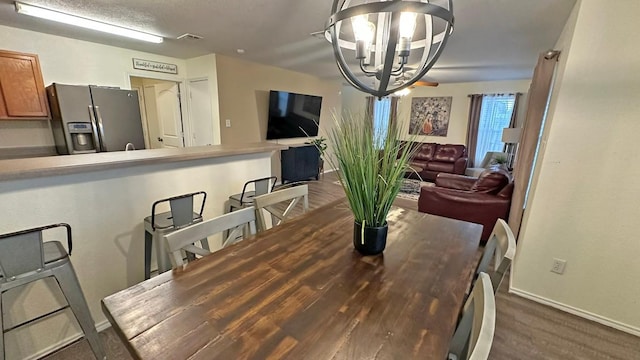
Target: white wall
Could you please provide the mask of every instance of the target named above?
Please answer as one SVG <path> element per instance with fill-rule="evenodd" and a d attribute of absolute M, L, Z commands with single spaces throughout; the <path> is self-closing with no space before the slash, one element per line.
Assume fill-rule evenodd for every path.
<path fill-rule="evenodd" d="M 264 177 L 270 173 L 270 153 L 199 160 L 60 176 L 4 182 L 0 183 L 0 234 L 54 223 L 67 222 L 73 229 L 73 253 L 71 259 L 94 319 L 103 329 L 107 322 L 99 304 L 102 298 L 133 285 L 143 280 L 144 248 L 143 218 L 150 215 L 152 203 L 157 200 L 181 194 L 203 190 L 208 194 L 204 215 L 206 219 L 222 214 L 225 202 L 230 194 L 237 193 L 247 179 Z M 21 359 L 50 350 L 77 336 L 78 332 L 68 310 L 66 313 L 5 335 L 7 359 Z M 51 285 L 43 282 L 13 291 L 4 300 L 3 312 L 7 315 L 7 323 L 15 323 L 45 312 L 56 304 L 64 302 Z M 212 250 L 219 248 L 219 244 L 211 244 Z"/>
<path fill-rule="evenodd" d="M 520 92 L 524 94 L 521 98 L 519 112 L 521 119 L 526 102 L 526 96 L 530 83 L 530 79 L 521 80 L 441 84 L 437 87 L 417 87 L 411 90 L 410 94 L 399 99 L 398 107 L 398 117 L 404 129 L 408 132 L 412 97 L 436 97 L 453 96 L 447 137 L 431 136 L 418 136 L 416 140 L 423 142 L 433 142 L 443 144 L 466 144 L 469 104 L 469 94 L 492 93 L 511 93 Z M 343 113 L 347 111 L 357 114 L 364 114 L 366 98 L 368 95 L 349 86 L 345 86 L 342 91 Z"/>
<path fill-rule="evenodd" d="M 213 144 L 221 144 L 220 125 L 220 120 L 218 94 L 218 79 L 215 53 L 206 55 L 186 60 L 187 74 L 187 80 L 208 79 L 210 95 L 211 95 L 211 106 L 213 126 Z M 198 119 L 191 119 L 191 123 L 194 121 L 198 121 Z"/>
<path fill-rule="evenodd" d="M 512 291 L 528 297 L 636 334 L 640 336 L 640 260 L 640 243 L 636 224 L 640 215 L 640 188 L 637 183 L 640 175 L 640 153 L 634 148 L 640 129 L 638 95 L 640 91 L 640 27 L 637 16 L 640 12 L 640 2 L 633 0 L 620 0 L 615 5 L 592 1 L 579 1 L 558 45 L 562 53 L 554 91 L 540 157 L 535 168 L 536 176 L 523 222 L 512 278 Z M 567 263 L 564 276 L 549 272 L 554 258 L 565 259 Z"/>
<path fill-rule="evenodd" d="M 176 81 L 182 81 L 186 74 L 186 64 L 185 60 L 104 45 L 0 25 L 0 49 L 38 54 L 45 86 L 55 82 L 67 84 L 115 86 L 130 89 L 129 75 L 159 78 Z M 52 146 L 54 144 L 48 121 L 36 120 L 26 120 L 22 121 L 0 121 L 0 148 L 7 147 Z M 164 74 L 133 69 L 132 62 L 133 57 L 174 64 L 178 65 L 178 75 Z"/>

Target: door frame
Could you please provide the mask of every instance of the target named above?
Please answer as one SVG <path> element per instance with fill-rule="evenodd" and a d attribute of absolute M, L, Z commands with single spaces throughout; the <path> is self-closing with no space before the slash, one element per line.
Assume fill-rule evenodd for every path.
<path fill-rule="evenodd" d="M 180 107 L 183 129 L 183 143 L 185 147 L 192 146 L 192 127 L 190 119 L 190 104 L 187 95 L 188 90 L 187 81 L 185 78 L 178 78 L 171 74 L 153 73 L 148 74 L 139 72 L 126 72 L 125 79 L 129 89 L 131 89 L 131 77 L 143 78 L 174 82 L 178 84 L 178 90 L 180 94 Z"/>

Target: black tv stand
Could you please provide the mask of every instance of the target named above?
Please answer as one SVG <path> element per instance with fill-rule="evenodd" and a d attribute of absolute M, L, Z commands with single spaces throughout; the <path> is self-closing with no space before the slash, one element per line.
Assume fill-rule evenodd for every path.
<path fill-rule="evenodd" d="M 319 161 L 320 159 L 319 152 L 315 145 L 311 144 L 302 144 L 298 145 L 290 145 L 290 148 L 285 150 L 281 150 L 281 173 L 282 184 L 289 182 L 293 182 L 307 180 L 314 178 L 317 180 L 319 179 Z"/>

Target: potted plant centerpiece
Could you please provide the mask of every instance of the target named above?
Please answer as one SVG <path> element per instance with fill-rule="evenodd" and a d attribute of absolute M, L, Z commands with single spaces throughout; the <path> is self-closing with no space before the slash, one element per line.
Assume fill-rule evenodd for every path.
<path fill-rule="evenodd" d="M 355 219 L 353 244 L 357 251 L 365 255 L 379 254 L 385 249 L 388 226 L 387 216 L 403 182 L 405 172 L 409 169 L 408 162 L 414 151 L 409 142 L 402 141 L 398 137 L 401 132 L 398 126 L 390 125 L 387 131 L 375 131 L 371 116 L 347 114 L 341 117 L 335 116 L 335 124 L 329 136 L 329 142 L 332 147 L 333 157 L 326 157 L 334 169 L 340 169 L 337 173 Z"/>

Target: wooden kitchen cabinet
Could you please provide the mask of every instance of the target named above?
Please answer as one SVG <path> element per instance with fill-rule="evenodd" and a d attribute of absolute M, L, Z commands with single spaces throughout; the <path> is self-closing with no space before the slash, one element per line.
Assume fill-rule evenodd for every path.
<path fill-rule="evenodd" d="M 49 113 L 46 94 L 39 61 L 37 55 L 8 51 L 0 50 L 0 120 L 29 119 L 40 119 L 49 117 Z"/>

